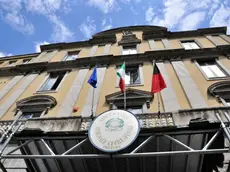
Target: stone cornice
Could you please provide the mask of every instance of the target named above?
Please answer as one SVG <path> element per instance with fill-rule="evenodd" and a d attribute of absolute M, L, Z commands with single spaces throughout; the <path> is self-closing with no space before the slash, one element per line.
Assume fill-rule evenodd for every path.
<path fill-rule="evenodd" d="M 2 57 L 0 59 L 0 63 L 1 61 L 12 60 L 25 59 L 37 57 L 40 53 L 31 53 L 33 54 L 28 54 L 16 55 L 12 56 Z"/>
<path fill-rule="evenodd" d="M 170 39 L 175 38 L 184 38 L 188 37 L 203 36 L 209 34 L 220 34 L 218 33 L 226 34 L 227 28 L 228 27 L 216 27 L 214 28 L 208 28 L 200 29 L 189 31 L 173 32 L 167 31 L 161 30 L 163 31 L 153 31 L 151 30 L 147 31 L 143 31 L 143 40 L 154 39 L 159 39 L 166 38 Z"/>
<path fill-rule="evenodd" d="M 168 31 L 167 28 L 163 27 L 153 26 L 129 26 L 127 27 L 123 27 L 107 30 L 96 34 L 92 36 L 92 38 L 88 40 L 79 42 L 61 43 L 52 44 L 44 45 L 41 46 L 41 51 L 45 51 L 57 49 L 61 50 L 62 49 L 74 48 L 91 46 L 95 44 L 97 44 L 116 43 L 117 42 L 115 34 L 121 32 L 125 30 L 134 31 L 143 31 L 143 40 L 153 39 L 157 39 L 168 38 L 168 39 L 173 38 L 181 38 L 188 37 L 201 36 L 209 34 L 220 34 L 218 33 L 226 34 L 227 27 L 223 27 L 207 28 L 188 31 L 174 32 L 172 32 Z"/>
<path fill-rule="evenodd" d="M 208 48 L 192 50 L 178 49 L 159 50 L 155 51 L 148 51 L 144 53 L 135 54 L 129 55 L 121 55 L 117 56 L 109 55 L 95 56 L 91 57 L 79 58 L 73 61 L 63 61 L 48 63 L 49 62 L 30 63 L 21 65 L 17 65 L 14 67 L 6 67 L 0 68 L 0 76 L 8 76 L 17 75 L 20 73 L 38 72 L 55 70 L 56 69 L 60 69 L 83 68 L 88 68 L 96 65 L 100 66 L 115 65 L 123 63 L 124 61 L 128 64 L 139 64 L 145 62 L 152 62 L 153 60 L 158 61 L 174 61 L 184 59 L 189 59 L 193 60 L 217 57 L 223 55 L 230 54 L 230 45 L 225 45 L 223 46 L 219 46 L 215 48 Z"/>
<path fill-rule="evenodd" d="M 94 36 L 93 37 L 93 38 L 87 41 L 76 42 L 66 43 L 65 42 L 63 43 L 51 44 L 43 45 L 39 48 L 41 48 L 41 51 L 57 50 L 67 49 L 76 48 L 85 47 L 94 46 L 92 45 L 97 44 L 116 43 L 116 38 L 115 34 L 111 34 L 113 35 Z"/>

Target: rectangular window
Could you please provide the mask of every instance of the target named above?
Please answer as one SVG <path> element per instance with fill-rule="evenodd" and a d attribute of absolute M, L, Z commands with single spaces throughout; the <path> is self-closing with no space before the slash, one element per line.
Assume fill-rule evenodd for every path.
<path fill-rule="evenodd" d="M 227 106 L 230 106 L 230 99 L 226 99 L 224 100 Z"/>
<path fill-rule="evenodd" d="M 183 46 L 185 50 L 198 49 L 200 48 L 195 41 L 189 40 L 191 41 L 181 41 L 181 43 Z"/>
<path fill-rule="evenodd" d="M 14 66 L 16 63 L 16 61 L 9 61 L 9 65 L 7 66 Z"/>
<path fill-rule="evenodd" d="M 79 52 L 80 51 L 74 51 L 72 52 L 68 52 L 68 54 L 64 57 L 63 61 L 68 61 L 77 59 Z"/>
<path fill-rule="evenodd" d="M 65 72 L 63 73 L 50 73 L 50 76 L 49 77 L 43 85 L 39 91 L 45 91 L 56 90 L 59 85 L 61 82 L 65 74 Z"/>
<path fill-rule="evenodd" d="M 198 61 L 199 66 L 200 64 L 201 69 L 206 75 L 209 78 L 224 77 L 228 76 L 227 75 L 223 70 L 216 62 L 215 60 L 210 60 L 208 61 Z"/>
<path fill-rule="evenodd" d="M 38 111 L 39 112 L 23 112 L 22 117 L 22 119 L 28 119 L 33 118 L 37 118 L 41 116 L 42 112 Z"/>
<path fill-rule="evenodd" d="M 139 70 L 139 66 L 132 66 L 128 67 L 128 66 L 126 67 L 125 84 L 128 85 L 139 84 L 141 83 L 140 78 Z"/>
<path fill-rule="evenodd" d="M 22 64 L 26 64 L 30 62 L 29 61 L 32 59 L 24 59 Z"/>
<path fill-rule="evenodd" d="M 129 106 L 125 109 L 128 109 L 126 110 L 134 114 L 142 114 L 143 113 L 142 106 Z"/>
<path fill-rule="evenodd" d="M 126 55 L 133 54 L 137 54 L 137 50 L 136 45 L 134 46 L 123 46 L 123 53 L 121 54 Z"/>
<path fill-rule="evenodd" d="M 128 106 L 127 105 L 126 110 L 134 114 L 142 114 L 143 113 L 142 106 L 140 105 L 136 105 L 134 106 Z M 125 109 L 123 108 L 125 107 L 122 106 L 118 107 L 118 109 Z"/>

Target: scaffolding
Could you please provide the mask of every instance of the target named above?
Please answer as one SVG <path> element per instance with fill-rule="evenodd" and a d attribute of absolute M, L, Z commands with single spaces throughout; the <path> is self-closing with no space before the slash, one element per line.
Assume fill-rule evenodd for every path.
<path fill-rule="evenodd" d="M 28 171 L 40 171 L 33 167 L 29 167 L 27 160 L 28 161 L 32 162 L 37 159 L 41 159 L 47 163 L 49 159 L 53 160 L 57 167 L 58 171 L 63 172 L 66 170 L 61 165 L 63 159 L 68 159 L 73 167 L 72 160 L 81 160 L 85 166 L 86 166 L 85 160 L 90 159 L 94 159 L 97 165 L 97 167 L 101 172 L 102 164 L 99 159 L 104 159 L 109 162 L 114 172 L 118 171 L 117 166 L 119 159 L 126 160 L 126 167 L 127 171 L 132 171 L 130 163 L 137 158 L 140 159 L 140 163 L 144 166 L 147 164 L 142 162 L 144 158 L 155 157 L 156 171 L 159 172 L 160 166 L 159 168 L 160 157 L 169 157 L 169 161 L 168 164 L 172 164 L 172 157 L 178 155 L 186 157 L 186 166 L 184 168 L 188 170 L 189 156 L 194 155 L 199 158 L 198 171 L 202 171 L 202 163 L 206 154 L 218 154 L 227 153 L 230 151 L 229 147 L 213 148 L 212 145 L 222 133 L 228 142 L 228 147 L 230 142 L 230 131 L 229 126 L 230 122 L 230 118 L 229 114 L 225 112 L 224 115 L 228 121 L 227 124 L 223 122 L 218 111 L 215 114 L 220 123 L 220 128 L 211 129 L 180 131 L 172 131 L 149 133 L 140 133 L 138 140 L 132 147 L 124 152 L 119 152 L 114 154 L 102 153 L 104 152 L 94 150 L 89 153 L 84 152 L 81 147 L 88 146 L 90 143 L 87 135 L 73 136 L 51 136 L 21 137 L 14 136 L 15 134 L 22 124 L 22 122 L 18 121 L 19 117 L 14 121 L 9 129 L 4 133 L 0 139 L 2 143 L 0 154 L 0 160 L 9 159 L 24 159 L 28 167 Z M 202 145 L 201 143 L 198 150 L 190 146 L 192 141 L 191 136 L 193 134 L 200 138 L 202 137 Z M 18 143 L 18 146 L 8 152 L 4 151 L 12 139 Z M 163 152 L 159 145 L 160 140 L 168 144 L 170 148 Z M 58 141 L 62 142 L 65 148 L 62 151 L 55 148 L 54 144 L 58 144 Z M 156 142 L 155 151 L 150 151 L 149 145 Z M 74 140 L 78 142 L 69 146 L 65 146 L 64 141 L 69 143 Z M 3 163 L 0 163 L 0 167 L 3 172 L 7 172 L 7 168 L 4 167 Z M 32 145 L 37 145 L 37 154 L 34 154 Z M 19 150 L 22 150 L 23 154 L 12 154 Z M 182 141 L 186 134 L 187 144 Z M 179 147 L 179 150 L 175 150 L 174 147 Z M 83 168 L 88 172 L 87 167 Z"/>

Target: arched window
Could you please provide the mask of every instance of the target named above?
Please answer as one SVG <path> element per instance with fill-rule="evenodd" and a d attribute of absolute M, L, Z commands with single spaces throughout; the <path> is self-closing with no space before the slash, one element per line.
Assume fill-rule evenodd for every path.
<path fill-rule="evenodd" d="M 53 108 L 57 103 L 55 98 L 51 96 L 45 95 L 39 95 L 37 96 L 33 96 L 20 100 L 16 103 L 17 109 L 21 111 L 22 115 L 22 119 L 23 118 L 29 119 L 28 118 L 40 117 L 47 113 L 49 109 Z"/>
<path fill-rule="evenodd" d="M 219 82 L 211 85 L 208 89 L 209 94 L 210 94 L 218 99 L 218 101 L 222 102 L 225 106 L 230 106 L 230 81 L 222 81 L 224 82 Z"/>

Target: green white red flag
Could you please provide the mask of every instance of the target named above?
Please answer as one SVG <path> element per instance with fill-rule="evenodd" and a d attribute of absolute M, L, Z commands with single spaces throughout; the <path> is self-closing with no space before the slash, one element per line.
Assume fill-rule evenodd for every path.
<path fill-rule="evenodd" d="M 124 62 L 117 72 L 117 76 L 118 75 L 120 79 L 119 84 L 119 86 L 122 92 L 124 93 L 125 89 L 125 64 Z"/>

